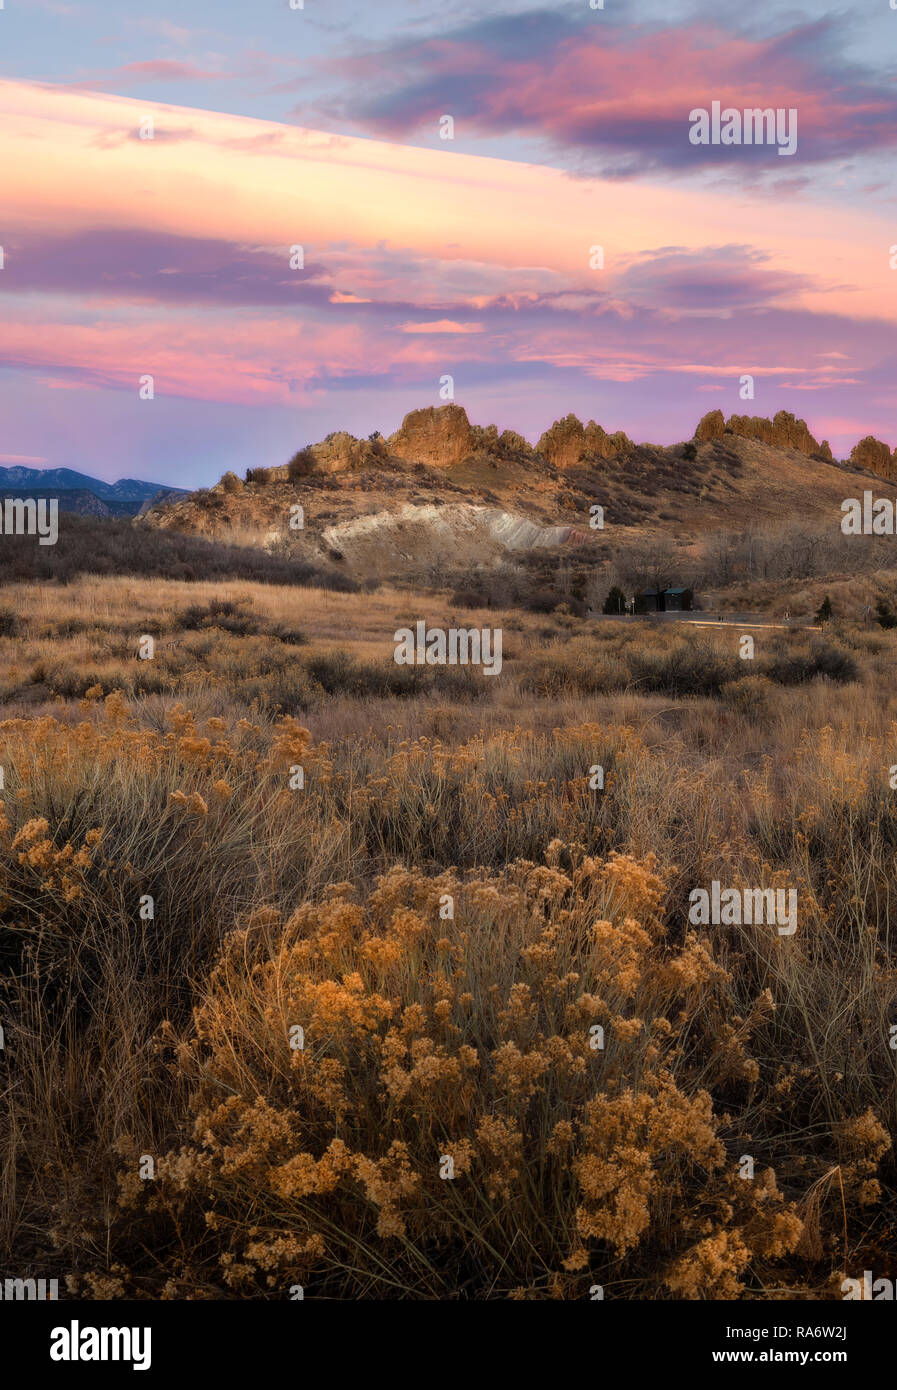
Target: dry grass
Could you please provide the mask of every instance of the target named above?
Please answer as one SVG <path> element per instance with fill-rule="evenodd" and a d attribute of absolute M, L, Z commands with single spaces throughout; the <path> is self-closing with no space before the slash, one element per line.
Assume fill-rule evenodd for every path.
<path fill-rule="evenodd" d="M 19 635 L 0 638 L 9 714 L 0 729 L 5 801 L 0 862 L 4 1109 L 0 1222 L 6 1269 L 70 1277 L 72 1288 L 92 1296 L 286 1298 L 293 1283 L 325 1297 L 584 1297 L 598 1283 L 613 1297 L 822 1297 L 863 1267 L 887 1270 L 897 1251 L 892 1217 L 897 990 L 889 910 L 897 892 L 897 813 L 887 771 L 897 759 L 892 633 L 840 633 L 759 641 L 754 666 L 737 659 L 734 639 L 516 615 L 506 626 L 506 672 L 477 684 L 376 695 L 314 689 L 309 663 L 347 649 L 360 670 L 390 661 L 394 627 L 421 616 L 434 625 L 453 616 L 445 601 L 386 590 L 362 597 L 275 588 L 85 580 L 59 591 L 28 585 L 14 593 Z M 793 939 L 766 927 L 689 927 L 688 892 L 717 878 L 723 885 L 797 888 L 801 923 Z M 137 661 L 139 633 L 158 634 L 155 661 Z M 282 687 L 304 713 L 300 723 L 273 694 Z M 496 625 L 496 614 L 458 613 L 464 624 Z M 588 785 L 593 765 L 606 769 L 603 792 Z M 154 689 L 141 684 L 145 666 L 165 676 Z M 140 1179 L 142 1155 L 154 1159 L 155 1178 Z M 304 1050 L 289 1047 L 294 1026 L 304 1028 Z M 305 789 L 288 785 L 301 764 Z"/>

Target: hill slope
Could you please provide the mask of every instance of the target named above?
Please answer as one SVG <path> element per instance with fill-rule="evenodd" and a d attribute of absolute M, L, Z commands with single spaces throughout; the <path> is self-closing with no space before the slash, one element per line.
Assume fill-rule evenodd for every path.
<path fill-rule="evenodd" d="M 167 499 L 145 508 L 138 524 L 270 547 L 283 546 L 307 560 L 336 562 L 354 575 L 387 578 L 442 565 L 489 565 L 524 551 L 595 546 L 598 560 L 607 543 L 664 533 L 688 549 L 710 533 L 798 520 L 838 529 L 842 500 L 885 485 L 880 477 L 855 465 L 733 433 L 671 446 L 635 445 L 624 436 L 609 436 L 591 423 L 577 434 L 568 417 L 541 438 L 538 451 L 519 436 L 470 426 L 462 409 L 452 406 L 413 413 L 390 440 L 359 441 L 341 434 L 302 452 L 292 467 L 250 470 L 246 484 L 231 474 L 210 489 Z M 291 506 L 303 508 L 303 528 L 291 529 Z M 594 506 L 603 507 L 603 529 L 591 526 Z"/>

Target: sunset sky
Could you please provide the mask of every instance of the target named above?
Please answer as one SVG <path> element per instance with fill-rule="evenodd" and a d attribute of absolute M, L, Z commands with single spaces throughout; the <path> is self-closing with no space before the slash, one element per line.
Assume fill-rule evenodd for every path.
<path fill-rule="evenodd" d="M 448 373 L 473 422 L 517 429 L 532 439 L 569 410 L 645 442 L 687 439 L 706 410 L 769 415 L 788 408 L 843 456 L 867 432 L 896 445 L 897 279 L 889 251 L 897 242 L 897 12 L 884 0 L 862 5 L 730 6 L 672 3 L 443 4 L 420 0 L 308 0 L 296 11 L 285 1 L 156 0 L 146 8 L 105 0 L 6 0 L 0 15 L 0 292 L 0 464 L 19 462 L 191 486 L 212 483 L 226 470 L 275 463 L 333 430 L 392 433 L 408 409 L 439 403 L 439 379 Z M 781 158 L 775 146 L 695 146 L 689 142 L 689 112 L 718 100 L 725 106 L 797 108 L 798 152 Z M 740 374 L 755 376 L 756 400 L 739 400 Z M 140 377 L 154 377 L 155 400 L 139 399 Z M 290 269 L 290 246 L 304 247 L 305 270 Z M 454 118 L 454 140 L 440 139 L 440 118 Z M 603 246 L 604 269 L 589 266 L 592 246 Z M 149 117 L 155 138 L 139 138 Z"/>

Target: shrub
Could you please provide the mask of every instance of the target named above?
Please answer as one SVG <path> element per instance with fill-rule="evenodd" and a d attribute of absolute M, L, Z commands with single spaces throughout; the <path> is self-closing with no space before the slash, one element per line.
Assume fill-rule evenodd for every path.
<path fill-rule="evenodd" d="M 897 616 L 887 599 L 881 598 L 876 602 L 876 609 L 877 621 L 882 628 L 891 629 L 897 627 Z"/>
<path fill-rule="evenodd" d="M 546 588 L 536 588 L 523 596 L 522 605 L 526 611 L 542 614 L 553 613 L 563 600 L 561 594 L 554 589 Z M 582 605 L 584 612 L 586 605 Z"/>
<path fill-rule="evenodd" d="M 319 707 L 328 741 L 315 743 L 294 720 L 267 721 L 273 705 L 314 697 L 303 663 L 268 639 L 195 630 L 180 639 L 185 680 L 205 706 L 201 717 L 166 698 L 127 703 L 92 679 L 81 710 L 0 722 L 6 801 L 0 812 L 0 1009 L 12 1071 L 0 1112 L 3 1260 L 27 1241 L 30 1272 L 71 1274 L 70 1293 L 95 1298 L 283 1299 L 293 1282 L 322 1297 L 585 1299 L 594 1281 L 613 1299 L 816 1297 L 874 1249 L 893 1263 L 894 1169 L 886 1157 L 897 1111 L 887 1033 L 897 995 L 892 959 L 897 815 L 882 772 L 894 758 L 888 710 L 874 718 L 873 691 L 790 692 L 768 737 L 712 710 L 626 694 L 616 704 L 626 725 L 571 723 L 569 707 L 473 702 L 381 712 Z M 690 887 L 711 881 L 800 889 L 801 927 L 791 940 L 761 926 L 690 929 L 686 906 Z M 646 635 L 608 624 L 604 639 L 580 637 L 549 653 L 555 673 L 613 662 L 625 683 Z M 196 654 L 224 650 L 245 701 L 230 706 L 217 673 L 208 681 Z M 471 677 L 470 670 L 400 667 L 396 679 Z M 763 678 L 747 677 L 723 689 L 735 704 Z M 670 658 L 681 637 L 662 631 L 647 636 Z M 155 1182 L 138 1179 L 138 1158 L 156 1155 Z M 152 927 L 136 916 L 143 893 L 156 900 Z M 307 774 L 301 796 L 287 785 L 296 762 Z M 757 1158 L 753 1182 L 738 1173 L 745 1150 Z M 593 763 L 607 774 L 600 794 L 589 785 Z M 305 1029 L 305 1049 L 290 1047 L 296 1023 Z"/>
<path fill-rule="evenodd" d="M 298 481 L 308 476 L 317 469 L 317 460 L 313 448 L 310 446 L 306 446 L 292 456 L 287 465 L 287 473 L 290 481 Z"/>
<path fill-rule="evenodd" d="M 520 676 L 521 688 L 543 697 L 554 697 L 567 694 L 594 695 L 625 687 L 629 680 L 629 670 L 622 660 L 615 658 L 613 654 L 595 650 L 594 643 L 580 639 L 573 639 L 561 647 L 555 645 L 543 653 L 530 656 Z M 549 638 L 555 636 L 553 629 L 548 629 L 546 634 Z"/>
<path fill-rule="evenodd" d="M 453 605 L 469 609 L 476 608 L 491 608 L 491 596 L 486 589 L 476 584 L 472 584 L 468 586 L 462 586 L 452 589 L 450 596 L 450 600 Z"/>
<path fill-rule="evenodd" d="M 823 676 L 840 684 L 858 679 L 859 671 L 855 658 L 845 647 L 819 637 L 812 640 L 808 648 L 786 647 L 770 658 L 763 667 L 763 673 L 782 685 L 796 685 Z"/>
<path fill-rule="evenodd" d="M 764 719 L 769 715 L 770 698 L 774 690 L 774 683 L 769 679 L 761 675 L 750 675 L 730 682 L 723 687 L 722 698 L 725 703 L 733 712 L 755 723 Z"/>
<path fill-rule="evenodd" d="M 254 615 L 246 610 L 244 604 L 227 600 L 213 599 L 206 605 L 190 605 L 177 615 L 176 626 L 184 630 L 220 629 L 236 635 L 244 635 L 258 631 L 258 622 Z"/>
<path fill-rule="evenodd" d="M 668 648 L 636 647 L 629 657 L 633 683 L 642 690 L 667 694 L 673 696 L 703 696 L 718 695 L 727 681 L 731 680 L 740 669 L 737 659 L 720 654 L 713 645 L 687 638 L 675 638 Z"/>
<path fill-rule="evenodd" d="M 284 644 L 294 646 L 306 645 L 308 641 L 307 635 L 301 630 L 285 624 L 275 625 L 270 630 L 271 635 Z"/>
<path fill-rule="evenodd" d="M 721 989 L 727 977 L 696 938 L 666 949 L 659 911 L 663 888 L 652 861 L 584 859 L 557 841 L 543 866 L 517 861 L 495 876 L 425 875 L 396 866 L 361 903 L 342 886 L 284 918 L 275 908 L 258 909 L 224 947 L 196 1011 L 193 1035 L 184 1044 L 169 1030 L 173 1058 L 190 1095 L 194 1138 L 158 1157 L 154 1183 L 139 1180 L 135 1143 L 120 1176 L 120 1210 L 111 1235 L 153 1250 L 171 1297 L 194 1288 L 199 1274 L 233 1297 L 277 1297 L 295 1281 L 318 1297 L 584 1297 L 592 1283 L 624 1281 L 629 1296 L 737 1297 L 755 1261 L 780 1258 L 795 1249 L 803 1224 L 767 1169 L 752 1183 L 741 1182 L 722 1141 L 722 1121 L 706 1088 L 720 1078 L 754 1075 L 745 1045 L 750 1024 L 720 1057 L 713 1040 L 729 1024 Z M 462 938 L 448 934 L 438 908 L 449 892 L 466 924 Z M 589 1047 L 594 1024 L 614 1040 L 604 1051 Z M 305 1047 L 290 1050 L 296 1021 L 302 1020 Z M 681 1007 L 702 993 L 701 1011 Z"/>

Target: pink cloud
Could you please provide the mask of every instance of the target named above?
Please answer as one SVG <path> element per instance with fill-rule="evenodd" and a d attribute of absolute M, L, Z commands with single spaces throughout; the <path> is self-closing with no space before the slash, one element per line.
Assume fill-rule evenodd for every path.
<path fill-rule="evenodd" d="M 76 89 L 95 90 L 110 88 L 118 89 L 150 82 L 213 81 L 230 79 L 232 74 L 218 70 L 201 68 L 191 61 L 171 59 L 151 59 L 129 63 L 115 68 L 93 72 L 78 80 L 67 85 Z"/>
<path fill-rule="evenodd" d="M 175 396 L 210 401 L 251 404 L 292 403 L 325 373 L 334 375 L 371 370 L 369 341 L 357 326 L 321 327 L 309 331 L 298 325 L 260 320 L 242 320 L 223 333 L 220 322 L 179 321 L 175 332 L 170 319 L 145 319 L 132 323 L 103 322 L 94 324 L 7 322 L 0 351 L 0 361 L 19 368 L 52 369 L 48 383 L 57 389 L 112 386 L 133 392 L 135 403 L 151 408 L 151 403 L 138 401 L 140 377 L 152 375 L 156 397 Z"/>
<path fill-rule="evenodd" d="M 483 332 L 483 325 L 479 323 L 461 323 L 448 320 L 440 320 L 430 322 L 418 323 L 408 322 L 399 326 L 399 331 L 408 334 L 474 334 Z"/>
<path fill-rule="evenodd" d="M 181 131 L 178 141 L 139 142 L 130 138 L 145 109 L 127 98 L 0 82 L 0 116 L 4 130 L 4 326 L 0 363 L 54 390 L 118 391 L 134 401 L 135 423 L 153 404 L 137 400 L 139 376 L 153 374 L 158 397 L 270 408 L 327 400 L 336 428 L 353 392 L 406 391 L 411 408 L 447 370 L 471 389 L 506 395 L 527 419 L 537 381 L 553 409 L 574 409 L 573 396 L 630 395 L 644 415 L 695 403 L 698 391 L 736 391 L 740 371 L 758 376 L 757 414 L 789 407 L 787 392 L 841 392 L 837 408 L 851 413 L 857 399 L 873 399 L 893 360 L 894 280 L 884 251 L 896 239 L 889 219 L 866 206 L 788 206 L 788 216 L 772 217 L 768 204 L 709 189 L 571 179 L 555 168 L 346 138 L 215 113 L 153 105 L 157 129 Z M 305 245 L 308 281 L 289 279 L 289 247 Z M 590 269 L 590 247 L 601 240 L 606 268 Z M 64 226 L 68 254 L 51 255 Z M 20 447 L 45 448 L 45 440 L 24 435 Z"/>
<path fill-rule="evenodd" d="M 541 17 L 528 26 L 512 15 L 495 21 L 484 36 L 475 24 L 467 36 L 399 45 L 393 50 L 350 58 L 337 65 L 357 88 L 365 81 L 376 79 L 376 95 L 361 104 L 361 119 L 378 133 L 398 136 L 433 128 L 445 109 L 454 114 L 457 132 L 481 135 L 523 133 L 546 137 L 565 151 L 600 152 L 603 163 L 620 174 L 660 168 L 694 171 L 704 163 L 732 162 L 732 151 L 691 146 L 686 136 L 689 112 L 716 99 L 734 108 L 797 108 L 803 133 L 800 144 L 802 160 L 831 160 L 895 144 L 897 104 L 891 84 L 877 73 L 845 60 L 837 21 L 825 19 L 759 39 L 731 32 L 723 23 L 696 22 L 652 28 L 605 20 L 598 30 Z M 770 151 L 740 151 L 742 174 L 749 159 L 755 167 Z M 382 73 L 396 75 L 383 92 Z M 783 161 L 773 160 L 778 175 Z M 358 113 L 357 95 L 350 109 Z"/>

